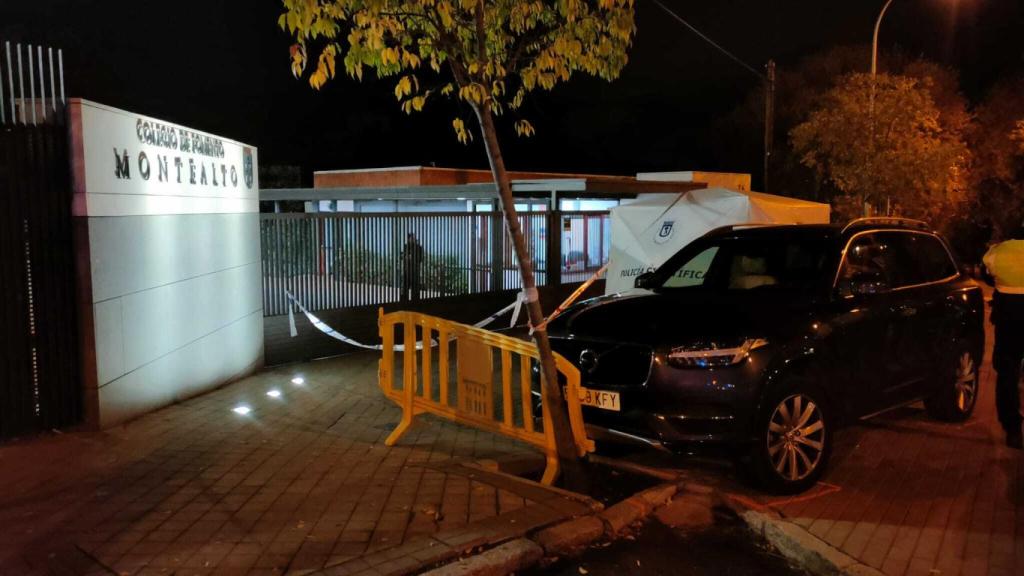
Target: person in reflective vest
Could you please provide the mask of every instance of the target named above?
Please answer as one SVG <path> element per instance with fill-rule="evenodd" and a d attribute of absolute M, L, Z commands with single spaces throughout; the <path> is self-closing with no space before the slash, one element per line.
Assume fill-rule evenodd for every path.
<path fill-rule="evenodd" d="M 993 297 L 991 319 L 995 327 L 995 340 L 993 356 L 993 366 L 997 373 L 996 392 L 996 401 L 998 417 L 1006 433 L 1007 446 L 1022 449 L 1022 438 L 1019 385 L 1024 354 L 1024 223 L 1009 240 L 998 244 L 989 249 L 982 260 L 994 282 L 996 291 Z"/>

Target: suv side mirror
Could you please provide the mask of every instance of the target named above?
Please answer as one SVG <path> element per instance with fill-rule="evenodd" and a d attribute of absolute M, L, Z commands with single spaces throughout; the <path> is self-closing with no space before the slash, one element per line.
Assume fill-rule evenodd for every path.
<path fill-rule="evenodd" d="M 649 288 L 654 277 L 654 273 L 650 271 L 641 274 L 637 276 L 634 282 L 634 287 L 644 289 Z"/>

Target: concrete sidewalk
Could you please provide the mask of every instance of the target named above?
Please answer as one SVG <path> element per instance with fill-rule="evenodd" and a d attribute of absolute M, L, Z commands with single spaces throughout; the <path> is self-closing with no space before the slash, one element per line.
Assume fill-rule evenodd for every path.
<path fill-rule="evenodd" d="M 497 540 L 589 511 L 586 500 L 467 465 L 466 461 L 541 460 L 540 456 L 521 445 L 494 435 L 425 417 L 394 449 L 383 446 L 383 440 L 398 421 L 401 412 L 379 392 L 376 381 L 377 354 L 355 355 L 274 369 L 105 432 L 56 435 L 0 446 L 0 574 L 271 574 L 320 570 L 336 573 L 387 574 L 459 554 L 469 547 Z M 252 409 L 246 416 L 231 411 L 243 403 Z M 290 382 L 297 375 L 305 380 L 300 386 Z M 281 391 L 277 398 L 266 395 L 272 388 Z"/>
<path fill-rule="evenodd" d="M 1024 575 L 1024 453 L 1004 448 L 1002 431 L 995 417 L 994 398 L 995 376 L 990 363 L 992 336 L 989 330 L 987 357 L 981 372 L 982 388 L 973 418 L 961 425 L 946 424 L 929 419 L 920 405 L 898 410 L 839 432 L 830 470 L 812 492 L 789 499 L 759 497 L 760 501 L 821 540 L 858 561 L 891 576 L 939 575 Z"/>

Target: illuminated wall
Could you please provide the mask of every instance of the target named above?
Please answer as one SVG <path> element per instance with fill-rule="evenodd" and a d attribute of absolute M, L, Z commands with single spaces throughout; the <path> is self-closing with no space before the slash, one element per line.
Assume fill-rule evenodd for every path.
<path fill-rule="evenodd" d="M 207 390 L 260 368 L 263 358 L 261 280 L 256 149 L 229 140 L 83 100 L 72 100 L 69 107 L 78 259 L 80 327 L 83 344 L 83 374 L 88 422 L 104 428 Z"/>

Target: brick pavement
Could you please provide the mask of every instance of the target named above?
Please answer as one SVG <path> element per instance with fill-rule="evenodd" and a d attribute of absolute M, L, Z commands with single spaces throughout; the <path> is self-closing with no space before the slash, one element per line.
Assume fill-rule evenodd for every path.
<path fill-rule="evenodd" d="M 376 354 L 360 354 L 273 369 L 102 433 L 58 434 L 0 446 L 0 574 L 272 574 L 326 569 L 332 573 L 384 574 L 409 569 L 411 559 L 443 559 L 488 538 L 500 538 L 582 512 L 588 505 L 559 493 L 458 463 L 467 460 L 541 459 L 523 446 L 493 435 L 426 417 L 393 449 L 382 444 L 401 414 L 376 388 Z M 253 410 L 245 416 L 231 411 L 242 403 Z M 301 386 L 290 383 L 297 374 L 306 380 Z M 276 399 L 265 394 L 272 388 L 282 392 Z"/>
<path fill-rule="evenodd" d="M 966 423 L 955 425 L 931 421 L 920 405 L 898 410 L 838 432 L 831 467 L 819 485 L 809 493 L 791 498 L 761 498 L 765 502 L 830 545 L 890 576 L 942 575 L 995 576 L 1024 574 L 1024 453 L 1004 448 L 1002 432 L 995 417 L 994 398 L 995 376 L 990 363 L 992 333 L 981 374 L 982 387 L 974 416 Z"/>

